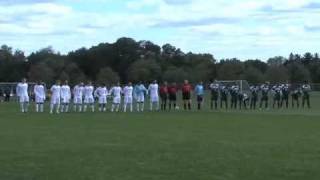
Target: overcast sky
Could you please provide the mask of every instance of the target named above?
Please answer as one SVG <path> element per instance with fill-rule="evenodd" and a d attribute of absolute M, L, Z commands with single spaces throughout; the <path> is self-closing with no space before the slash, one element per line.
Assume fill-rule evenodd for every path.
<path fill-rule="evenodd" d="M 257 58 L 265 59 L 277 55 L 287 56 L 291 52 L 299 53 L 310 52 L 320 52 L 320 0 L 194 0 L 0 0 L 0 44 L 6 44 L 29 53 L 44 47 L 51 46 L 56 50 L 63 53 L 83 47 L 88 47 L 103 42 L 113 42 L 120 37 L 131 37 L 137 40 L 150 40 L 160 45 L 170 43 L 186 52 L 191 51 L 197 53 L 212 53 L 217 59 L 237 57 L 242 59 Z"/>

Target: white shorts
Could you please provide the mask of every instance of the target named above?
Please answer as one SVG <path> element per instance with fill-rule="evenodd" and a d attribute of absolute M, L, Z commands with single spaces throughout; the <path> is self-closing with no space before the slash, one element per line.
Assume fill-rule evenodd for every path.
<path fill-rule="evenodd" d="M 136 97 L 136 101 L 139 103 L 143 103 L 145 100 L 145 99 L 144 95 L 140 95 Z"/>
<path fill-rule="evenodd" d="M 29 101 L 29 96 L 19 96 L 19 99 L 20 103 L 28 103 Z"/>
<path fill-rule="evenodd" d="M 151 96 L 150 99 L 150 101 L 154 103 L 159 102 L 159 96 Z"/>
<path fill-rule="evenodd" d="M 127 104 L 132 104 L 133 102 L 133 97 L 131 96 L 127 96 L 129 97 L 124 97 L 124 103 Z"/>
<path fill-rule="evenodd" d="M 59 105 L 61 100 L 60 97 L 51 97 L 51 104 L 55 104 Z"/>
<path fill-rule="evenodd" d="M 43 104 L 45 100 L 45 98 L 40 96 L 35 96 L 35 102 L 38 104 Z"/>
<path fill-rule="evenodd" d="M 61 97 L 61 99 L 62 103 L 67 104 L 71 103 L 70 102 L 70 98 L 68 97 Z"/>
<path fill-rule="evenodd" d="M 74 104 L 82 104 L 83 102 L 83 101 L 82 97 L 74 97 Z"/>
<path fill-rule="evenodd" d="M 84 102 L 86 104 L 93 104 L 94 103 L 94 99 L 93 96 L 87 96 L 89 97 L 85 97 Z"/>
<path fill-rule="evenodd" d="M 107 104 L 107 97 L 105 96 L 97 98 L 99 99 L 99 104 Z"/>
<path fill-rule="evenodd" d="M 120 104 L 121 102 L 121 97 L 117 96 L 119 97 L 114 97 L 113 99 L 113 103 L 116 104 Z"/>

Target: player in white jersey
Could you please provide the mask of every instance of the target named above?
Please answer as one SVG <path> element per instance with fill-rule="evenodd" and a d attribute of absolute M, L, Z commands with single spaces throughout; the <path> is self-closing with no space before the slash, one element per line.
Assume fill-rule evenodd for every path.
<path fill-rule="evenodd" d="M 118 83 L 113 87 L 111 88 L 110 93 L 113 97 L 113 102 L 111 110 L 111 112 L 115 112 L 113 111 L 119 112 L 121 101 L 121 96 L 122 88 L 120 87 L 120 83 Z"/>
<path fill-rule="evenodd" d="M 23 78 L 21 82 L 17 84 L 16 90 L 16 94 L 19 99 L 21 110 L 22 113 L 24 113 L 28 112 L 29 100 L 28 90 L 28 86 L 26 78 Z"/>
<path fill-rule="evenodd" d="M 73 101 L 74 105 L 74 110 L 76 113 L 78 109 L 79 112 L 82 112 L 83 95 L 84 88 L 84 85 L 82 82 L 80 83 L 73 88 L 73 97 L 74 103 Z"/>
<path fill-rule="evenodd" d="M 50 110 L 50 114 L 52 114 L 55 108 L 57 114 L 61 113 L 60 112 L 60 108 L 61 92 L 61 84 L 60 80 L 58 80 L 57 79 L 56 84 L 53 85 L 50 90 L 51 92 L 51 99 Z"/>
<path fill-rule="evenodd" d="M 124 112 L 126 112 L 128 104 L 130 108 L 130 112 L 133 112 L 133 87 L 131 82 L 129 82 L 127 86 L 125 86 L 123 90 L 124 98 Z"/>
<path fill-rule="evenodd" d="M 134 89 L 134 96 L 136 100 L 137 106 L 137 110 L 139 113 L 139 111 L 143 112 L 144 110 L 145 95 L 148 94 L 148 90 L 145 87 L 141 81 L 140 83 L 135 86 Z"/>
<path fill-rule="evenodd" d="M 102 111 L 104 112 L 106 111 L 107 99 L 108 94 L 108 90 L 105 84 L 101 84 L 95 91 L 94 93 L 95 97 L 99 98 L 98 99 L 99 107 L 99 111 L 102 112 Z"/>
<path fill-rule="evenodd" d="M 94 100 L 94 95 L 93 97 L 94 90 L 94 86 L 93 86 L 91 81 L 89 81 L 87 85 L 84 88 L 84 112 L 86 112 L 88 106 L 90 106 L 93 113 L 95 111 Z"/>
<path fill-rule="evenodd" d="M 43 112 L 44 110 L 44 104 L 46 97 L 46 93 L 44 83 L 43 84 L 40 80 L 34 87 L 34 91 L 35 101 L 36 105 L 35 106 L 36 112 Z"/>
<path fill-rule="evenodd" d="M 68 113 L 69 111 L 69 106 L 71 98 L 71 90 L 69 84 L 68 86 L 68 82 L 67 79 L 61 87 L 61 102 L 62 100 L 61 106 L 61 110 L 62 114 L 64 112 Z"/>
<path fill-rule="evenodd" d="M 154 80 L 152 84 L 150 84 L 148 89 L 150 96 L 150 111 L 154 110 L 153 109 L 153 105 L 154 105 L 157 107 L 154 109 L 158 111 L 159 109 L 159 85 L 158 85 L 156 80 Z"/>

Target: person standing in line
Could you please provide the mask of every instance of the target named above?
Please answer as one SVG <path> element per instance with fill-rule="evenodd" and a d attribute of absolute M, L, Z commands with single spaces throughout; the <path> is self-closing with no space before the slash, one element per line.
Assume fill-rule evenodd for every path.
<path fill-rule="evenodd" d="M 201 82 L 199 82 L 196 86 L 194 92 L 195 90 L 195 94 L 197 98 L 197 106 L 198 110 L 201 110 L 203 104 L 204 96 L 204 88 L 202 80 Z"/>
<path fill-rule="evenodd" d="M 73 94 L 74 112 L 82 112 L 83 97 L 84 89 L 84 84 L 85 83 L 81 82 L 73 88 Z"/>
<path fill-rule="evenodd" d="M 139 82 L 134 88 L 134 96 L 136 100 L 137 111 L 139 112 L 143 112 L 144 110 L 145 95 L 148 95 L 148 91 L 145 86 L 144 86 L 142 82 Z"/>
<path fill-rule="evenodd" d="M 97 96 L 99 105 L 99 111 L 102 112 L 106 112 L 107 99 L 108 91 L 108 90 L 105 84 L 103 83 L 95 90 L 94 94 L 96 98 Z"/>
<path fill-rule="evenodd" d="M 185 80 L 183 85 L 182 88 L 182 95 L 184 106 L 184 110 L 187 110 L 188 107 L 188 110 L 191 110 L 191 106 L 192 102 L 191 97 L 192 86 L 190 85 L 188 80 Z"/>
<path fill-rule="evenodd" d="M 61 109 L 62 114 L 63 112 L 68 113 L 69 111 L 69 106 L 71 98 L 71 90 L 67 80 L 65 80 L 63 85 L 61 87 L 61 102 L 62 100 Z"/>
<path fill-rule="evenodd" d="M 50 92 L 51 90 L 51 99 L 50 110 L 50 114 L 53 114 L 54 109 L 55 109 L 57 114 L 61 113 L 60 112 L 61 90 L 61 81 L 59 80 L 57 80 L 55 84 L 51 87 Z"/>
<path fill-rule="evenodd" d="M 160 88 L 161 105 L 161 110 L 165 111 L 167 109 L 167 105 L 168 97 L 169 96 L 168 93 L 168 82 L 167 84 L 166 80 Z"/>
<path fill-rule="evenodd" d="M 302 100 L 302 106 L 304 109 L 306 103 L 308 105 L 306 106 L 310 109 L 311 108 L 310 101 L 310 96 L 311 88 L 310 84 L 307 83 L 309 82 L 305 81 L 301 88 L 303 93 Z"/>
<path fill-rule="evenodd" d="M 121 95 L 122 89 L 119 82 L 115 85 L 115 86 L 111 88 L 110 93 L 113 97 L 113 103 L 111 108 L 111 112 L 115 112 L 113 111 L 119 112 L 120 108 L 121 100 Z"/>
<path fill-rule="evenodd" d="M 124 87 L 123 92 L 124 96 L 124 100 L 123 111 L 126 112 L 127 110 L 127 106 L 129 106 L 130 110 L 130 112 L 133 112 L 133 87 L 131 82 L 130 82 Z"/>
<path fill-rule="evenodd" d="M 159 86 L 156 80 L 154 80 L 149 86 L 148 90 L 150 95 L 150 111 L 153 111 L 153 106 L 155 106 L 155 110 L 158 111 L 159 109 Z"/>
<path fill-rule="evenodd" d="M 94 98 L 93 95 L 94 91 L 94 87 L 92 83 L 92 81 L 88 81 L 88 83 L 84 88 L 84 112 L 86 112 L 88 106 L 92 107 L 91 108 L 91 111 L 94 112 L 95 110 Z"/>
<path fill-rule="evenodd" d="M 41 81 L 37 81 L 39 82 L 34 86 L 35 104 L 36 102 L 35 108 L 37 113 L 40 112 L 44 112 L 44 104 L 46 97 L 46 93 L 44 83 L 41 82 Z"/>
<path fill-rule="evenodd" d="M 172 106 L 175 110 L 177 106 L 176 107 L 177 95 L 177 87 L 176 83 L 172 83 L 168 88 L 169 98 L 169 110 L 171 110 Z"/>
<path fill-rule="evenodd" d="M 23 78 L 21 82 L 17 84 L 16 90 L 16 94 L 19 99 L 21 111 L 23 113 L 27 113 L 28 111 L 29 101 L 28 86 L 27 79 L 25 78 Z"/>
<path fill-rule="evenodd" d="M 218 107 L 219 88 L 219 84 L 212 81 L 211 80 L 211 84 L 209 86 L 211 93 L 211 104 L 210 102 L 211 110 L 213 110 L 215 108 L 216 111 Z"/>

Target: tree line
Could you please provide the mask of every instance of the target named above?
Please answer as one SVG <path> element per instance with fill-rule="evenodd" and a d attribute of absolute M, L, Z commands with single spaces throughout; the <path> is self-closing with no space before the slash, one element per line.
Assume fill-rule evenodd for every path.
<path fill-rule="evenodd" d="M 89 48 L 81 48 L 64 55 L 54 51 L 51 47 L 44 48 L 27 56 L 20 50 L 16 50 L 6 45 L 2 45 L 0 51 L 0 82 L 14 82 L 19 81 L 22 77 L 26 77 L 31 81 L 43 80 L 45 83 L 52 84 L 56 79 L 69 80 L 71 84 L 75 84 L 81 81 L 91 80 L 98 83 L 104 82 L 110 84 L 118 81 L 123 82 L 131 81 L 136 82 L 141 81 L 148 82 L 154 79 L 161 81 L 180 82 L 188 78 L 191 82 L 208 81 L 212 79 L 227 80 L 238 80 L 243 79 L 253 84 L 260 83 L 267 81 L 274 83 L 288 82 L 293 83 L 300 83 L 306 80 L 315 83 L 320 83 L 320 59 L 318 53 L 315 54 L 308 52 L 302 55 L 292 53 L 287 57 L 278 56 L 269 58 L 266 62 L 258 59 L 250 59 L 243 61 L 236 58 L 216 60 L 212 54 L 197 54 L 190 52 L 186 53 L 170 44 L 160 46 L 149 41 L 137 41 L 131 38 L 119 38 L 115 43 L 102 43 L 96 46 Z"/>

